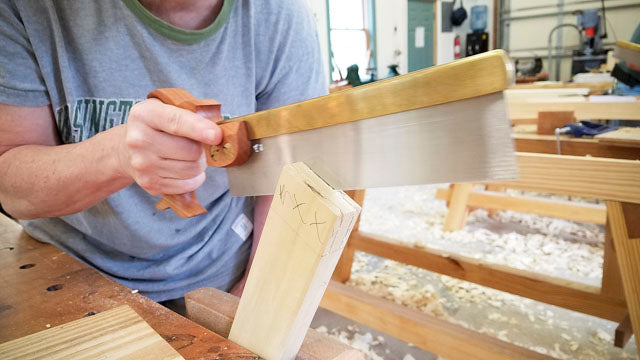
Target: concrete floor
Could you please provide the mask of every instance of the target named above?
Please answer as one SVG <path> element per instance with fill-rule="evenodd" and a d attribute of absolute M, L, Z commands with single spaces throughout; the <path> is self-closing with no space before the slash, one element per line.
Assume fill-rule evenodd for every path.
<path fill-rule="evenodd" d="M 613 347 L 613 336 L 616 323 L 523 298 L 363 253 L 357 252 L 350 284 L 369 292 L 410 307 L 418 308 L 494 337 L 561 359 L 593 360 L 598 359 L 637 359 L 637 347 L 633 338 L 623 350 Z M 599 284 L 598 272 L 601 268 L 602 228 L 587 224 L 555 224 L 547 226 L 549 219 L 496 220 L 481 213 L 477 216 L 472 215 L 464 231 L 450 235 L 439 232 L 446 209 L 442 203 L 432 197 L 433 187 L 418 187 L 393 190 L 368 191 L 361 226 L 367 231 L 402 239 L 405 235 L 394 231 L 410 232 L 409 237 L 424 233 L 431 234 L 420 242 L 424 245 L 439 248 L 480 258 L 487 256 L 501 260 L 507 265 L 537 269 L 548 274 L 591 284 Z M 330 333 L 348 342 L 354 342 L 370 353 L 370 359 L 435 359 L 438 357 L 320 308 L 312 324 L 313 328 L 324 327 Z M 553 245 L 553 249 L 542 254 L 529 249 L 514 248 L 495 240 L 501 236 L 522 236 L 525 241 L 531 236 L 545 236 L 540 246 L 549 248 L 547 241 Z M 476 231 L 482 232 L 481 240 L 488 236 L 493 243 L 485 243 L 477 239 Z M 402 207 L 398 209 L 388 204 L 397 202 L 398 198 L 403 199 Z M 384 338 L 385 342 L 375 342 L 378 335 Z M 536 258 L 541 263 L 530 262 L 530 257 Z M 552 231 L 547 228 L 555 226 L 559 228 Z M 425 304 L 424 294 L 431 304 Z M 515 237 L 515 244 L 521 240 Z"/>

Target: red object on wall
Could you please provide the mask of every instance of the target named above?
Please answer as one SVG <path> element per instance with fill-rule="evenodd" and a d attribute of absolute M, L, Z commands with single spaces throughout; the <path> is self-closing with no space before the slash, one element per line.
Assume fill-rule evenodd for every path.
<path fill-rule="evenodd" d="M 460 57 L 460 47 L 461 49 L 460 42 L 460 38 L 457 34 L 454 40 L 454 59 L 459 59 Z"/>

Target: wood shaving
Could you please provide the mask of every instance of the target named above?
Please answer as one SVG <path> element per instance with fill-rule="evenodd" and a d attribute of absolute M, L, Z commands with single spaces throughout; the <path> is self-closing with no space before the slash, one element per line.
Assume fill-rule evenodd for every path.
<path fill-rule="evenodd" d="M 601 226 L 508 211 L 501 211 L 491 218 L 484 209 L 472 211 L 464 230 L 446 233 L 442 229 L 447 211 L 445 202 L 435 199 L 435 190 L 448 184 L 367 190 L 360 225 L 360 231 L 382 235 L 406 245 L 440 250 L 490 262 L 599 286 L 601 281 L 605 229 Z M 363 253 L 356 252 L 350 284 L 369 293 L 410 308 L 560 359 L 635 359 L 636 347 L 634 338 L 623 350 L 612 347 L 612 335 L 617 324 L 534 301 Z M 569 201 L 598 203 L 594 200 L 507 190 L 507 194 L 533 196 Z"/>

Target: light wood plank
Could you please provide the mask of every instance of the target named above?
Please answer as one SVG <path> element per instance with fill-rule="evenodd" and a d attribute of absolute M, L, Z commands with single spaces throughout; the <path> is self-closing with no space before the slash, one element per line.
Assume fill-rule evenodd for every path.
<path fill-rule="evenodd" d="M 629 311 L 629 315 L 634 334 L 638 339 L 640 335 L 640 276 L 640 243 L 634 239 L 640 234 L 640 204 L 635 204 L 623 203 L 616 201 L 607 201 L 608 216 L 611 232 L 616 250 L 620 272 L 622 278 L 625 296 Z M 638 354 L 640 358 L 640 348 L 638 348 Z"/>
<path fill-rule="evenodd" d="M 604 296 L 600 294 L 600 288 L 567 280 L 507 267 L 432 249 L 416 248 L 396 243 L 383 237 L 358 231 L 353 233 L 351 240 L 357 250 L 456 278 L 539 301 L 577 311 L 617 322 L 621 321 L 627 312 L 624 300 Z"/>
<path fill-rule="evenodd" d="M 545 216 L 598 224 L 603 225 L 606 223 L 606 210 L 604 206 L 592 204 L 578 204 L 566 201 L 550 200 L 538 198 L 522 196 L 510 196 L 503 193 L 488 191 L 481 192 L 470 192 L 467 204 L 470 207 L 477 207 L 492 210 L 508 210 Z M 452 193 L 450 189 L 439 188 L 436 192 L 436 198 L 442 200 L 448 200 Z"/>
<path fill-rule="evenodd" d="M 341 282 L 345 282 L 350 279 L 355 250 L 349 240 L 347 242 L 332 276 L 332 279 Z M 344 192 L 348 195 L 361 207 L 363 206 L 365 190 L 351 190 Z M 360 218 L 359 216 L 352 231 L 357 231 L 359 224 Z"/>
<path fill-rule="evenodd" d="M 611 233 L 611 227 L 607 220 L 607 224 L 605 228 L 605 238 L 603 262 L 603 271 L 601 283 L 601 293 L 606 296 L 620 299 L 624 299 L 624 291 L 618 263 L 617 256 Z"/>
<path fill-rule="evenodd" d="M 0 345 L 0 358 L 5 360 L 16 359 L 165 359 L 184 359 L 138 315 L 138 314 L 126 305 L 85 318 L 74 321 L 5 343 Z"/>
<path fill-rule="evenodd" d="M 614 346 L 622 348 L 627 344 L 633 334 L 633 332 L 629 316 L 626 316 L 622 322 L 620 322 L 616 328 L 615 333 L 614 342 Z"/>
<path fill-rule="evenodd" d="M 589 155 L 595 157 L 615 158 L 622 159 L 636 160 L 640 159 L 640 149 L 636 148 L 632 148 L 611 144 L 600 143 L 597 139 L 578 138 L 574 138 L 563 135 L 561 137 L 561 154 L 565 155 L 582 156 Z M 555 135 L 542 135 L 526 133 L 514 133 L 513 138 L 515 143 L 516 151 L 523 152 L 557 154 L 557 143 Z"/>
<path fill-rule="evenodd" d="M 553 359 L 546 356 L 462 327 L 420 312 L 408 309 L 387 300 L 381 299 L 340 283 L 332 281 L 322 300 L 321 306 L 329 310 L 384 332 L 402 340 L 451 360 L 485 359 L 500 360 Z"/>
<path fill-rule="evenodd" d="M 572 111 L 542 111 L 538 112 L 537 133 L 544 135 L 554 135 L 556 129 L 561 128 L 568 124 L 574 123 L 576 122 Z"/>
<path fill-rule="evenodd" d="M 547 82 L 538 82 L 534 83 L 522 84 L 517 84 L 509 88 L 514 90 L 523 89 L 560 89 L 581 88 L 585 88 L 589 89 L 591 93 L 600 93 L 605 92 L 611 90 L 612 86 L 612 82 L 579 83 L 575 83 L 573 82 L 569 83 Z"/>
<path fill-rule="evenodd" d="M 473 183 L 462 183 L 460 184 L 453 184 L 451 190 L 448 200 L 448 205 L 449 209 L 445 220 L 444 227 L 444 231 L 456 231 L 463 228 L 469 211 L 468 204 L 469 196 L 473 188 Z"/>
<path fill-rule="evenodd" d="M 519 171 L 519 179 L 515 181 L 501 182 L 491 182 L 513 188 L 571 195 L 602 199 L 625 201 L 640 204 L 640 161 L 602 158 L 526 153 L 516 153 Z"/>
<path fill-rule="evenodd" d="M 385 115 L 476 97 L 502 91 L 510 84 L 512 73 L 508 68 L 510 61 L 503 50 L 495 50 L 446 64 L 432 67 L 400 76 L 357 87 L 298 103 L 263 111 L 229 120 L 230 121 L 246 121 L 250 139 L 255 139 L 316 128 Z"/>
<path fill-rule="evenodd" d="M 239 298 L 233 295 L 214 288 L 200 288 L 185 294 L 185 301 L 188 318 L 226 338 L 229 334 L 238 306 Z M 308 329 L 300 350 L 296 356 L 296 360 L 364 360 L 364 355 L 360 352 L 341 342 L 326 335 L 318 332 L 313 329 Z"/>
<path fill-rule="evenodd" d="M 514 101 L 508 103 L 508 113 L 510 119 L 528 119 L 537 118 L 537 113 L 543 111 L 573 111 L 577 120 L 595 120 L 602 119 L 606 120 L 610 119 L 627 120 L 640 120 L 640 101 L 632 102 L 576 102 L 572 101 L 542 102 L 534 102 Z"/>
<path fill-rule="evenodd" d="M 595 136 L 599 143 L 609 144 L 621 146 L 632 147 L 640 147 L 640 128 L 625 127 L 620 129 Z"/>
<path fill-rule="evenodd" d="M 568 97 L 583 97 L 590 93 L 590 89 L 585 87 L 581 88 L 527 88 L 517 88 L 510 88 L 504 91 L 505 98 L 509 101 L 520 101 L 532 99 L 549 99 L 562 100 Z"/>
<path fill-rule="evenodd" d="M 361 208 L 343 192 L 334 190 L 302 163 L 284 166 L 265 225 L 237 312 L 228 338 L 269 360 L 280 359 L 293 359 L 298 351 L 325 289 Z"/>
<path fill-rule="evenodd" d="M 501 185 L 486 184 L 485 189 L 488 191 L 503 193 L 506 191 L 506 187 Z M 495 209 L 488 209 L 488 216 L 491 217 L 495 217 L 497 214 L 499 210 Z"/>

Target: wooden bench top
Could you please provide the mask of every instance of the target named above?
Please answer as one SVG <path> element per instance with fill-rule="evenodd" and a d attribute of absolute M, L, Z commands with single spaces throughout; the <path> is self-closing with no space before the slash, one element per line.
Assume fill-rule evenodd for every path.
<path fill-rule="evenodd" d="M 2 343 L 81 318 L 89 314 L 101 312 L 125 304 L 131 306 L 145 321 L 186 359 L 258 359 L 251 352 L 175 313 L 147 298 L 110 279 L 53 246 L 36 241 L 25 233 L 20 225 L 0 214 L 0 331 L 0 343 Z"/>

